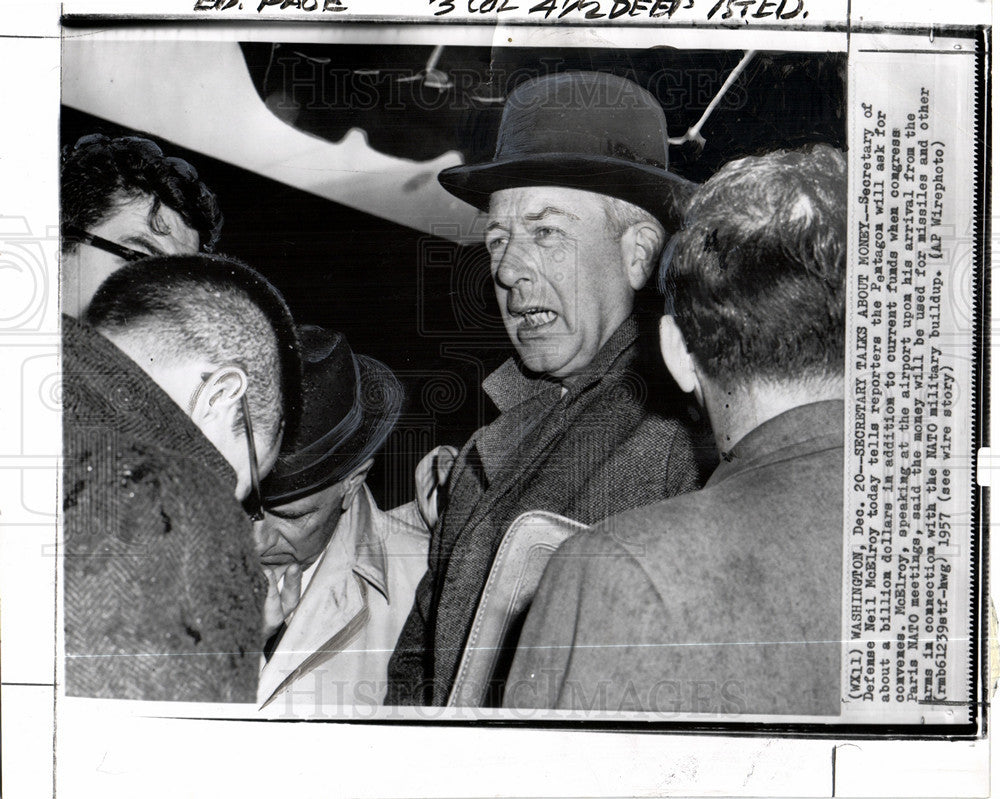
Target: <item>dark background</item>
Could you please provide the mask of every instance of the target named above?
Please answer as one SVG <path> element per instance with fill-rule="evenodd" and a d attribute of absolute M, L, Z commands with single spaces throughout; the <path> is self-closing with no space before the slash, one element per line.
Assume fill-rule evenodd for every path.
<path fill-rule="evenodd" d="M 355 350 L 384 361 L 402 380 L 407 394 L 403 417 L 368 480 L 381 506 L 390 508 L 412 498 L 412 469 L 426 450 L 442 442 L 460 446 L 473 430 L 490 419 L 492 410 L 478 383 L 511 352 L 496 309 L 485 250 L 480 244 L 459 245 L 320 198 L 164 141 L 166 153 L 188 159 L 218 196 L 226 220 L 218 251 L 239 257 L 267 275 L 282 290 L 298 320 L 344 331 Z M 610 70 L 651 90 L 664 107 L 671 136 L 680 136 L 697 120 L 743 53 L 659 48 L 641 51 L 444 48 L 429 78 L 425 69 L 433 47 L 268 44 L 242 44 L 248 69 L 262 99 L 279 118 L 313 135 L 338 142 L 353 126 L 364 129 L 373 148 L 398 157 L 425 161 L 457 148 L 469 162 L 491 157 L 504 97 L 520 82 L 534 76 L 573 69 Z M 701 131 L 706 145 L 671 148 L 671 168 L 690 180 L 703 181 L 731 158 L 817 141 L 846 146 L 845 60 L 842 54 L 759 53 Z M 116 136 L 134 131 L 64 106 L 61 122 L 64 145 L 94 131 Z M 649 329 L 654 325 L 660 303 L 649 288 L 640 299 L 640 318 Z"/>

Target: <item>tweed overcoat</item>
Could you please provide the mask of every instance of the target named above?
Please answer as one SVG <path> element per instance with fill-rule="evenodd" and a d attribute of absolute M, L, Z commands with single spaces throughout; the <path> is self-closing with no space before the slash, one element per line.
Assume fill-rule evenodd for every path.
<path fill-rule="evenodd" d="M 250 521 L 234 497 L 235 475 L 229 464 L 176 403 L 116 346 L 85 324 L 63 317 L 64 542 L 66 685 L 68 695 L 129 699 L 231 702 L 253 702 L 256 695 L 262 609 L 266 585 L 258 567 Z"/>
<path fill-rule="evenodd" d="M 525 380 L 512 360 L 491 376 L 494 385 L 525 385 L 518 402 L 503 408 L 497 420 L 477 432 L 461 451 L 449 479 L 447 507 L 431 537 L 428 571 L 418 588 L 415 602 L 389 665 L 388 704 L 445 704 L 475 612 L 501 537 L 516 517 L 527 510 L 547 510 L 590 524 L 620 511 L 698 488 L 702 484 L 700 465 L 714 458 L 714 448 L 709 443 L 706 454 L 695 450 L 704 427 L 674 384 L 661 379 L 666 370 L 645 359 L 635 319 L 629 319 L 614 333 L 595 358 L 589 370 L 566 385 Z"/>

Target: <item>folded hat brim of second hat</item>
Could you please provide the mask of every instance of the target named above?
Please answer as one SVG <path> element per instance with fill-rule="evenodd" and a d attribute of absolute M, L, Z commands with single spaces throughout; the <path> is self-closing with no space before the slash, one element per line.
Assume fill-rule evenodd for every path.
<path fill-rule="evenodd" d="M 442 171 L 437 178 L 442 186 L 453 195 L 481 210 L 488 210 L 490 197 L 494 192 L 510 188 L 540 186 L 558 186 L 593 192 L 619 198 L 647 210 L 663 224 L 669 234 L 676 231 L 682 223 L 685 207 L 697 184 L 660 167 L 599 155 L 569 155 L 562 153 L 550 153 L 506 158 L 480 164 L 453 167 Z"/>

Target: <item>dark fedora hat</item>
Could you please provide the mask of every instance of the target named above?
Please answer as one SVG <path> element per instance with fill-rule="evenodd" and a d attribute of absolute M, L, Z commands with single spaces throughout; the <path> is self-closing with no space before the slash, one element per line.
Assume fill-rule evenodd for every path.
<path fill-rule="evenodd" d="M 522 82 L 509 96 L 503 109 L 494 160 L 486 163 L 449 168 L 439 173 L 439 181 L 447 191 L 480 209 L 487 210 L 491 193 L 508 188 L 552 185 L 579 189 L 616 197 L 648 210 L 670 233 L 679 228 L 686 203 L 695 185 L 669 171 L 667 127 L 664 112 L 655 97 L 634 83 L 611 74 L 591 72 L 567 72 Z"/>
<path fill-rule="evenodd" d="M 302 352 L 303 370 L 302 416 L 297 434 L 284 441 L 277 462 L 262 484 L 265 505 L 271 507 L 290 502 L 326 488 L 343 479 L 382 447 L 399 417 L 403 399 L 403 388 L 388 367 L 375 359 L 354 354 L 343 334 L 316 326 L 302 325 L 298 329 Z"/>

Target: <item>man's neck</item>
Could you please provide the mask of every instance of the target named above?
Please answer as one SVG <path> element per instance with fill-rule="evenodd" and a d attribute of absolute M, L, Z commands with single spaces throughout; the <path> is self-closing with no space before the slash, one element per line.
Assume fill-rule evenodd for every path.
<path fill-rule="evenodd" d="M 716 444 L 720 452 L 728 452 L 745 436 L 766 422 L 796 407 L 826 400 L 842 400 L 844 395 L 844 382 L 842 376 L 824 376 L 796 381 L 780 381 L 760 380 L 734 387 L 726 388 L 710 380 L 702 380 L 705 397 L 705 404 L 711 422 Z"/>

